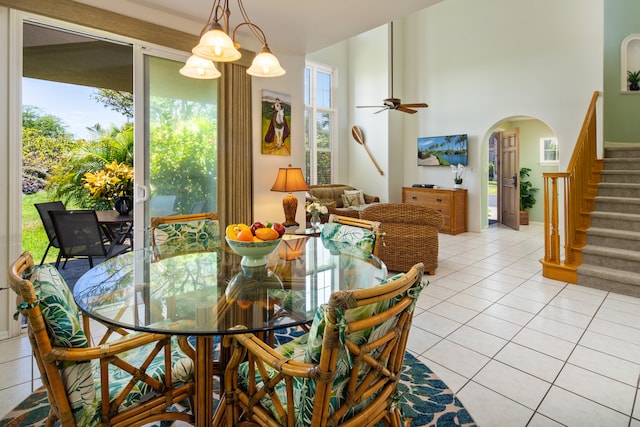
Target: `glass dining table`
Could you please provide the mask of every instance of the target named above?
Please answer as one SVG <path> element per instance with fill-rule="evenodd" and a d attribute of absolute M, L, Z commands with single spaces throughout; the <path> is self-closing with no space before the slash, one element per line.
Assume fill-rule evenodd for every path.
<path fill-rule="evenodd" d="M 188 337 L 194 337 L 195 393 L 195 417 L 197 426 L 210 426 L 213 418 L 213 375 L 222 375 L 228 353 L 220 350 L 218 360 L 214 364 L 214 337 L 241 332 L 260 333 L 268 339 L 275 330 L 294 327 L 311 322 L 318 307 L 327 302 L 333 291 L 374 286 L 387 277 L 387 268 L 379 258 L 350 247 L 346 251 L 318 237 L 286 234 L 273 252 L 268 256 L 266 266 L 242 266 L 241 258 L 222 242 L 213 250 L 206 252 L 188 253 L 162 258 L 151 248 L 128 252 L 105 261 L 85 273 L 76 283 L 73 290 L 74 297 L 80 309 L 90 317 L 110 326 L 131 330 L 176 335 L 185 344 Z"/>

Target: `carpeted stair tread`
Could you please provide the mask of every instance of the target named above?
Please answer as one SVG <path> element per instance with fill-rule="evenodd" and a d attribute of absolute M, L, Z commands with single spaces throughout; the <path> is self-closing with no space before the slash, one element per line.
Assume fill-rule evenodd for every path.
<path fill-rule="evenodd" d="M 635 250 L 640 248 L 640 232 L 629 231 L 612 229 L 608 228 L 591 227 L 587 231 L 587 244 L 591 245 L 609 247 L 621 249 Z"/>
<path fill-rule="evenodd" d="M 640 198 L 634 198 L 614 196 L 596 196 L 594 199 L 594 211 L 599 212 L 622 212 L 640 214 Z"/>
<path fill-rule="evenodd" d="M 628 261 L 636 262 L 640 262 L 640 252 L 632 250 L 615 248 L 587 244 L 582 250 L 583 256 L 588 255 L 594 255 L 600 257 L 610 257 L 617 258 Z"/>
<path fill-rule="evenodd" d="M 584 264 L 577 268 L 580 279 L 578 285 L 586 286 L 632 296 L 636 297 L 640 297 L 640 273 L 629 272 L 605 267 L 601 267 Z"/>
<path fill-rule="evenodd" d="M 640 162 L 640 158 L 629 157 L 625 158 L 604 158 L 604 170 L 628 170 L 637 169 Z"/>
<path fill-rule="evenodd" d="M 636 170 L 602 170 L 600 173 L 602 182 L 614 182 L 618 184 L 623 183 L 640 183 L 640 171 Z"/>

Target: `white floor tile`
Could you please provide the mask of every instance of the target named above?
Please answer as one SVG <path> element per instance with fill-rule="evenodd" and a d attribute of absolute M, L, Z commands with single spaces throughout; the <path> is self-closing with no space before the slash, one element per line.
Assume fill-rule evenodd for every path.
<path fill-rule="evenodd" d="M 485 310 L 484 313 L 518 325 L 523 326 L 527 324 L 534 316 L 534 314 L 505 305 L 501 304 L 500 301 L 498 303 L 494 304 Z"/>
<path fill-rule="evenodd" d="M 18 404 L 32 393 L 32 386 L 30 380 L 29 382 L 18 385 L 0 390 L 0 417 L 4 416 Z M 4 370 L 3 373 L 4 376 Z"/>
<path fill-rule="evenodd" d="M 493 357 L 497 353 L 509 342 L 503 339 L 471 327 L 465 325 L 455 331 L 447 337 L 447 339 L 458 344 L 489 357 Z"/>
<path fill-rule="evenodd" d="M 640 361 L 634 363 L 600 352 L 578 345 L 569 358 L 568 363 L 575 365 L 590 371 L 598 373 L 604 376 L 624 383 L 634 387 L 638 384 L 638 380 L 640 377 Z"/>
<path fill-rule="evenodd" d="M 563 361 L 515 343 L 509 342 L 495 357 L 495 359 L 527 373 L 550 383 L 554 381 L 564 365 Z"/>
<path fill-rule="evenodd" d="M 585 329 L 540 316 L 536 316 L 532 321 L 527 324 L 527 328 L 542 332 L 573 343 L 577 343 L 580 338 L 584 333 Z"/>
<path fill-rule="evenodd" d="M 545 307 L 544 303 L 521 297 L 513 294 L 518 290 L 517 289 L 499 300 L 499 304 L 503 305 L 523 311 L 527 313 L 537 314 Z"/>
<path fill-rule="evenodd" d="M 469 382 L 469 379 L 431 360 L 426 359 L 422 356 L 419 356 L 419 360 L 430 368 L 448 387 L 456 393 L 466 384 Z"/>
<path fill-rule="evenodd" d="M 414 317 L 413 321 L 413 325 L 416 325 L 425 330 L 440 337 L 445 337 L 461 326 L 461 323 L 457 322 L 427 311 Z"/>
<path fill-rule="evenodd" d="M 453 304 L 448 301 L 444 301 L 427 310 L 430 312 L 455 321 L 459 323 L 466 323 L 478 314 L 478 311 L 469 309 L 459 305 Z"/>
<path fill-rule="evenodd" d="M 541 316 L 559 321 L 560 322 L 579 327 L 586 328 L 592 320 L 591 316 L 579 313 L 559 307 L 547 306 L 538 315 Z"/>
<path fill-rule="evenodd" d="M 481 313 L 471 320 L 467 325 L 480 330 L 504 339 L 509 340 L 513 338 L 521 329 L 521 326 L 483 313 Z"/>
<path fill-rule="evenodd" d="M 30 356 L 32 353 L 31 345 L 26 334 L 25 334 L 18 337 L 0 341 L 0 363 L 9 361 L 23 357 Z"/>
<path fill-rule="evenodd" d="M 640 346 L 612 337 L 596 333 L 587 330 L 579 342 L 580 345 L 614 356 L 633 363 L 640 361 Z"/>
<path fill-rule="evenodd" d="M 525 426 L 533 414 L 532 410 L 474 382 L 470 382 L 458 393 L 458 397 L 470 413 L 476 422 L 478 426 L 487 427 Z"/>
<path fill-rule="evenodd" d="M 605 320 L 597 316 L 593 319 L 588 329 L 589 331 L 612 337 L 638 345 L 640 345 L 640 329 L 629 325 L 636 325 L 640 326 L 640 317 L 628 315 L 630 317 L 635 317 L 637 323 L 618 323 L 613 321 Z"/>
<path fill-rule="evenodd" d="M 489 300 L 478 297 L 465 292 L 463 292 L 453 296 L 446 301 L 478 312 L 482 311 L 493 303 Z"/>
<path fill-rule="evenodd" d="M 407 349 L 417 354 L 421 354 L 427 350 L 441 340 L 442 338 L 430 333 L 419 327 L 415 327 L 415 323 L 410 330 L 410 331 L 407 343 Z"/>
<path fill-rule="evenodd" d="M 544 416 L 539 413 L 535 413 L 531 420 L 527 425 L 527 427 L 563 427 L 563 425 L 554 421 L 549 418 Z"/>
<path fill-rule="evenodd" d="M 622 413 L 631 415 L 636 391 L 635 387 L 630 386 L 576 366 L 567 363 L 562 370 L 555 384 L 557 386 Z"/>
<path fill-rule="evenodd" d="M 475 285 L 458 294 L 461 295 L 470 295 L 481 299 L 490 302 L 495 302 L 501 298 L 505 295 L 505 293 L 493 290 L 483 286 L 479 285 Z"/>
<path fill-rule="evenodd" d="M 575 346 L 575 344 L 529 328 L 525 328 L 521 331 L 520 331 L 512 341 L 519 344 L 532 349 L 562 360 L 566 360 Z"/>
<path fill-rule="evenodd" d="M 566 426 L 587 427 L 620 426 L 627 426 L 629 422 L 629 418 L 623 414 L 555 386 L 553 386 L 539 407 L 538 412 Z"/>
<path fill-rule="evenodd" d="M 472 380 L 477 383 L 492 390 L 533 410 L 535 410 L 551 386 L 551 383 L 542 380 L 498 361 L 492 360 L 475 375 Z"/>
<path fill-rule="evenodd" d="M 423 354 L 424 357 L 437 363 L 467 378 L 472 377 L 491 359 L 487 357 L 453 342 L 449 341 L 445 339 L 438 343 Z"/>

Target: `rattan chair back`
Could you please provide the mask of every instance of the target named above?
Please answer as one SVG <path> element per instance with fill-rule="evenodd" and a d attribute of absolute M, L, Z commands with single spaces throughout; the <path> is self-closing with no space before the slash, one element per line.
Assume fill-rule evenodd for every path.
<path fill-rule="evenodd" d="M 322 317 L 317 314 L 309 334 L 304 361 L 286 357 L 251 334 L 242 334 L 226 337 L 225 344 L 233 346 L 234 352 L 225 374 L 225 413 L 227 426 L 237 425 L 238 421 L 252 421 L 260 425 L 359 426 L 372 426 L 383 420 L 388 425 L 401 427 L 397 390 L 416 301 L 422 288 L 423 266 L 417 263 L 407 273 L 395 276 L 386 283 L 366 289 L 337 291 L 332 294 Z M 248 374 L 239 381 L 239 369 Z M 247 366 L 240 364 L 248 356 Z"/>
<path fill-rule="evenodd" d="M 100 370 L 100 384 L 95 383 L 96 393 L 101 399 L 98 420 L 86 425 L 132 426 L 160 420 L 180 420 L 193 423 L 194 417 L 191 413 L 167 411 L 169 407 L 192 398 L 194 394 L 193 381 L 174 384 L 172 380 L 172 365 L 171 354 L 171 337 L 159 334 L 139 333 L 96 347 L 66 347 L 56 346 L 50 336 L 51 331 L 59 329 L 61 324 L 72 323 L 71 319 L 56 318 L 55 326 L 48 324 L 41 308 L 41 296 L 30 279 L 34 271 L 34 263 L 30 253 L 26 252 L 10 265 L 8 273 L 10 287 L 17 294 L 18 310 L 16 317 L 21 313 L 27 320 L 28 334 L 36 362 L 40 371 L 42 383 L 46 388 L 51 409 L 47 419 L 47 426 L 53 426 L 58 419 L 62 426 L 77 426 L 66 389 L 61 370 L 71 364 L 77 364 L 97 362 Z M 155 392 L 147 400 L 123 410 L 121 404 L 133 387 L 140 387 L 143 383 Z M 131 377 L 127 385 L 110 397 L 109 365 L 118 366 L 120 375 L 128 373 Z M 145 371 L 153 357 L 163 354 L 164 380 L 160 382 Z M 139 350 L 147 354 L 140 359 L 146 359 L 142 366 L 132 366 L 127 359 L 119 357 Z M 88 394 L 88 390 L 84 390 L 82 394 Z M 84 388 L 91 386 L 83 383 Z"/>
<path fill-rule="evenodd" d="M 347 216 L 343 216 L 335 214 L 331 214 L 329 217 L 328 222 L 338 223 L 344 225 L 362 228 L 372 231 L 375 235 L 375 241 L 373 251 L 372 250 L 373 255 L 378 256 L 380 247 L 383 242 L 384 235 L 381 231 L 382 222 L 378 221 L 374 221 L 351 217 Z"/>

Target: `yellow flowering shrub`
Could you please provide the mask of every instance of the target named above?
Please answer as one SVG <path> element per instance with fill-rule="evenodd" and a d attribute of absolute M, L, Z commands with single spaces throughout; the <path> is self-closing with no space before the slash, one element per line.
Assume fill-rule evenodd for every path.
<path fill-rule="evenodd" d="M 87 172 L 84 177 L 84 186 L 95 200 L 100 200 L 105 199 L 112 201 L 121 196 L 131 196 L 133 192 L 133 184 L 134 172 L 132 167 L 114 160 L 112 163 L 105 165 L 104 169 L 95 173 Z"/>

